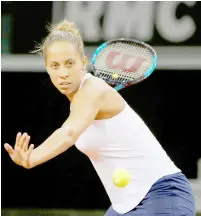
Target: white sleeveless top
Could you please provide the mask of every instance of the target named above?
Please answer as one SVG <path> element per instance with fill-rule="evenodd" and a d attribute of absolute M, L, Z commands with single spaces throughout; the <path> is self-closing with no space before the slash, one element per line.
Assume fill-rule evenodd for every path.
<path fill-rule="evenodd" d="M 146 195 L 153 184 L 160 178 L 166 175 L 181 172 L 181 170 L 177 168 L 167 155 L 159 143 L 139 116 L 132 110 L 127 103 L 124 110 L 112 118 L 101 120 L 95 120 L 81 135 L 76 142 L 76 147 L 89 157 L 96 171 L 99 176 L 112 204 L 114 210 L 119 213 L 125 213 L 135 208 Z M 112 174 L 114 170 L 119 168 L 123 168 L 129 171 L 131 175 L 131 181 L 125 188 L 119 188 L 114 185 L 112 181 Z M 87 73 L 84 78 L 79 88 L 81 88 L 84 82 L 91 74 Z"/>

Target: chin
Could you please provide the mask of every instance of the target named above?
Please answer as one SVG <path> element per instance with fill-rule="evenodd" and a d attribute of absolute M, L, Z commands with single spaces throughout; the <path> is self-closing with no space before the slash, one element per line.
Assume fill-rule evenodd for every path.
<path fill-rule="evenodd" d="M 70 95 L 74 93 L 74 89 L 70 88 L 68 89 L 60 89 L 59 91 L 64 95 Z"/>

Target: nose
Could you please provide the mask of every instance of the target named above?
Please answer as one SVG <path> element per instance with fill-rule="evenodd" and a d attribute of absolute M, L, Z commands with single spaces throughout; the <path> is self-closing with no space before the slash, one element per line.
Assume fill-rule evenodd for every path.
<path fill-rule="evenodd" d="M 60 78 L 64 79 L 69 76 L 68 71 L 62 67 L 60 70 L 60 75 L 59 73 L 60 77 Z"/>

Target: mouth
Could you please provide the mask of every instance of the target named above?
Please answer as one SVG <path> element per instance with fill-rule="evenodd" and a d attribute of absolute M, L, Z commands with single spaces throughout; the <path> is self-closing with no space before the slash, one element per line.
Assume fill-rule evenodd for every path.
<path fill-rule="evenodd" d="M 70 82 L 63 82 L 59 84 L 62 86 L 66 86 L 70 84 Z"/>
<path fill-rule="evenodd" d="M 60 83 L 60 88 L 63 89 L 64 89 L 68 88 L 71 83 L 69 82 L 64 82 Z"/>

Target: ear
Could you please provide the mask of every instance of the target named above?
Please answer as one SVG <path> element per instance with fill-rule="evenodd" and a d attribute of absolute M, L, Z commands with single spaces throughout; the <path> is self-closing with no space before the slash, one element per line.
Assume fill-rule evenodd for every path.
<path fill-rule="evenodd" d="M 87 67 L 88 60 L 87 56 L 84 56 L 82 61 L 83 63 L 83 70 L 86 70 L 86 65 Z"/>

